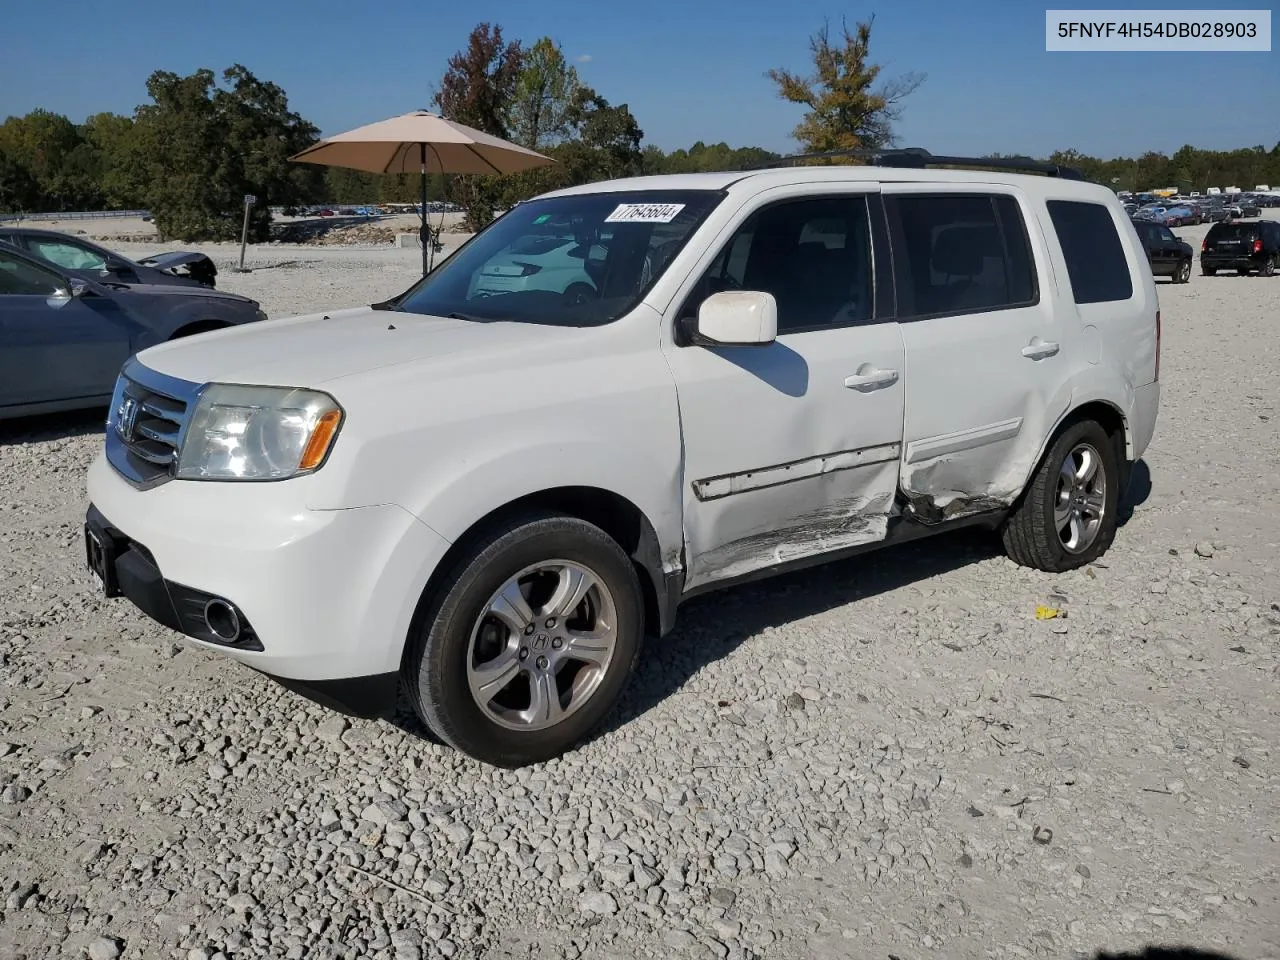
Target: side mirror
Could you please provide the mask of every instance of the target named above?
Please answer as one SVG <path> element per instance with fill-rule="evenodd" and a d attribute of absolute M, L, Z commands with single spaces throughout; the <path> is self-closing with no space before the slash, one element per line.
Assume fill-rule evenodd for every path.
<path fill-rule="evenodd" d="M 84 280 L 77 278 L 72 278 L 69 282 L 69 296 L 72 298 L 79 298 L 85 295 L 88 290 L 88 285 Z"/>
<path fill-rule="evenodd" d="M 768 292 L 745 291 L 727 291 L 713 294 L 705 299 L 699 307 L 695 331 L 699 340 L 713 346 L 726 345 L 757 346 L 771 344 L 777 337 L 777 305 L 774 296 Z"/>
<path fill-rule="evenodd" d="M 123 261 L 113 258 L 109 258 L 105 261 L 102 269 L 106 272 L 112 274 L 120 274 L 128 272 L 130 268 L 128 264 Z"/>

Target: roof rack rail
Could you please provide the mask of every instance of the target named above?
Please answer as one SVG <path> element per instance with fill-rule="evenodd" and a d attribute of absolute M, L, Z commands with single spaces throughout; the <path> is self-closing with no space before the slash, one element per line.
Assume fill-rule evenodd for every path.
<path fill-rule="evenodd" d="M 1086 179 L 1080 171 L 1072 167 L 1040 161 L 1025 157 L 980 158 L 934 155 L 919 147 L 872 150 L 845 150 L 791 155 L 751 168 L 756 169 L 774 168 L 812 159 L 856 159 L 869 161 L 871 165 L 897 168 L 920 169 L 941 166 L 967 166 L 994 169 L 1041 173 L 1049 176 L 1082 181 Z"/>

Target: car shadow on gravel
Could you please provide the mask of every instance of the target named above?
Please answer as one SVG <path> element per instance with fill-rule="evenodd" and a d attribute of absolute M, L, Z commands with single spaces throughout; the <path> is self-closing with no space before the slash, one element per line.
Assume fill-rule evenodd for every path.
<path fill-rule="evenodd" d="M 699 596 L 681 605 L 674 632 L 663 638 L 648 637 L 636 673 L 618 705 L 585 742 L 605 737 L 635 720 L 680 690 L 701 668 L 728 655 L 749 638 L 766 630 L 1003 555 L 998 534 L 981 528 L 966 528 L 846 559 Z M 1118 509 L 1118 522 L 1123 525 L 1150 495 L 1153 483 L 1146 463 L 1140 460 L 1133 468 L 1129 488 Z M 394 715 L 388 721 L 409 735 L 440 742 L 418 719 L 403 688 Z M 1152 960 L 1193 960 L 1197 955 L 1151 954 L 1117 956 L 1116 960 L 1136 960 L 1140 955 Z M 1217 960 L 1215 955 L 1203 954 L 1200 960 Z M 1109 955 L 1099 954 L 1098 960 L 1109 960 Z"/>
<path fill-rule="evenodd" d="M 1137 951 L 1116 953 L 1101 951 L 1094 955 L 1093 960 L 1242 960 L 1234 955 L 1185 946 L 1150 946 Z"/>
<path fill-rule="evenodd" d="M 1128 488 L 1121 500 L 1117 514 L 1117 526 L 1124 526 L 1133 516 L 1137 508 L 1149 499 L 1153 488 L 1151 475 L 1147 463 L 1141 459 L 1134 464 L 1132 469 Z"/>
<path fill-rule="evenodd" d="M 603 737 L 626 725 L 677 692 L 703 667 L 728 655 L 749 638 L 764 631 L 1002 555 L 999 538 L 990 531 L 967 529 L 905 544 L 697 597 L 681 606 L 675 630 L 664 638 L 648 638 L 634 678 L 616 709 L 591 738 Z"/>
<path fill-rule="evenodd" d="M 103 432 L 107 408 L 105 404 L 100 408 L 16 418 L 11 420 L 0 420 L 0 446 L 47 442 L 84 436 Z"/>

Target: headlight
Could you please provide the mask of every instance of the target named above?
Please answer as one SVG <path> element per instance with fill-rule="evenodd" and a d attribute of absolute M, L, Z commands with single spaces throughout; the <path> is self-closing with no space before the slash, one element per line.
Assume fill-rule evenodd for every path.
<path fill-rule="evenodd" d="M 334 399 L 323 392 L 290 388 L 211 384 L 202 392 L 186 434 L 178 462 L 177 478 L 193 480 L 279 480 L 314 471 L 323 463 L 341 426 L 343 412 Z"/>

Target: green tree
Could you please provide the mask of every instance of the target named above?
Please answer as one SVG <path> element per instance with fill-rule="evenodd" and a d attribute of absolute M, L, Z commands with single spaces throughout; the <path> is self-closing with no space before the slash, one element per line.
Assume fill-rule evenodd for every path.
<path fill-rule="evenodd" d="M 544 37 L 524 52 L 509 111 L 509 127 L 512 138 L 518 143 L 535 150 L 543 150 L 564 141 L 570 133 L 569 113 L 580 85 L 576 69 L 568 64 L 560 47 L 550 37 Z"/>
<path fill-rule="evenodd" d="M 644 169 L 644 157 L 641 147 L 643 132 L 626 104 L 614 106 L 589 87 L 580 86 L 568 110 L 567 121 L 572 136 L 555 153 L 563 165 L 562 176 L 575 184 L 639 175 Z"/>
<path fill-rule="evenodd" d="M 68 162 L 72 154 L 83 142 L 80 132 L 67 117 L 37 108 L 23 117 L 9 117 L 0 128 L 0 151 L 8 155 L 12 163 L 23 169 L 34 184 L 38 195 L 37 205 L 53 211 L 69 210 L 92 202 L 92 198 L 83 196 L 87 181 L 84 176 L 85 158 L 83 153 L 73 165 Z"/>
<path fill-rule="evenodd" d="M 9 213 L 35 212 L 40 204 L 41 195 L 38 185 L 27 169 L 10 152 L 0 149 L 0 212 Z"/>
<path fill-rule="evenodd" d="M 147 88 L 153 103 L 138 107 L 132 141 L 144 184 L 144 198 L 162 235 L 184 240 L 234 239 L 239 237 L 243 195 L 251 193 L 259 198 L 251 218 L 250 237 L 257 241 L 268 239 L 271 204 L 292 205 L 314 197 L 320 190 L 324 174 L 315 166 L 288 163 L 288 157 L 316 141 L 318 129 L 288 108 L 285 92 L 273 83 L 260 81 L 244 67 L 236 64 L 222 74 L 228 88 L 217 87 L 213 72 L 205 68 L 185 77 L 159 70 L 148 79 Z"/>
<path fill-rule="evenodd" d="M 80 129 L 85 140 L 97 155 L 98 189 L 106 206 L 115 209 L 128 209 L 140 206 L 143 184 L 139 181 L 137 162 L 133 147 L 134 121 L 129 117 L 105 112 L 89 116 Z"/>
<path fill-rule="evenodd" d="M 843 23 L 840 39 L 833 41 L 828 22 L 810 38 L 810 51 L 815 71 L 811 77 L 804 77 L 782 68 L 772 69 L 765 74 L 777 85 L 779 95 L 786 101 L 803 106 L 807 112 L 792 134 L 807 153 L 880 148 L 893 145 L 895 140 L 891 124 L 899 119 L 903 100 L 918 88 L 924 80 L 924 75 L 914 73 L 879 83 L 881 67 L 868 61 L 873 18 L 857 24 L 853 32 Z"/>

